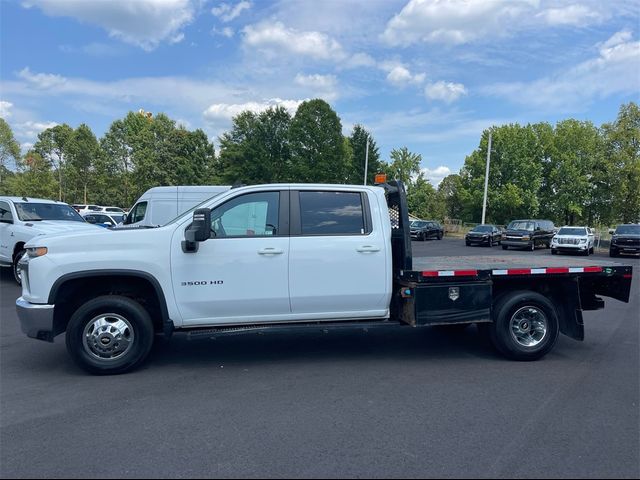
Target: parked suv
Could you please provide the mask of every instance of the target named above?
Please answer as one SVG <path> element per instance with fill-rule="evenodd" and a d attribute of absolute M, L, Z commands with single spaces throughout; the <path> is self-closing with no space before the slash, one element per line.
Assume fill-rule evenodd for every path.
<path fill-rule="evenodd" d="M 75 210 L 65 203 L 42 199 L 21 197 L 4 197 L 0 198 L 0 266 L 12 267 L 16 282 L 20 285 L 22 281 L 21 271 L 18 267 L 20 261 L 27 251 L 24 245 L 33 238 L 40 235 L 90 229 L 97 230 L 95 226 L 88 224 Z"/>
<path fill-rule="evenodd" d="M 444 230 L 442 226 L 436 221 L 431 221 L 417 220 L 410 223 L 410 233 L 412 238 L 423 241 L 429 238 L 434 238 L 441 240 L 444 234 Z"/>
<path fill-rule="evenodd" d="M 574 252 L 588 256 L 589 254 L 594 252 L 595 235 L 590 228 L 582 226 L 563 226 L 553 238 L 551 246 L 551 253 L 554 254 L 566 252 Z"/>
<path fill-rule="evenodd" d="M 510 246 L 534 251 L 536 246 L 543 245 L 547 248 L 550 248 L 552 239 L 555 234 L 555 227 L 552 221 L 544 220 L 524 219 L 526 220 L 514 220 L 508 225 L 502 241 L 502 246 L 503 250 L 507 250 Z"/>
<path fill-rule="evenodd" d="M 640 224 L 624 224 L 622 225 L 618 225 L 612 237 L 610 247 L 610 257 L 617 257 L 621 253 L 640 254 Z"/>

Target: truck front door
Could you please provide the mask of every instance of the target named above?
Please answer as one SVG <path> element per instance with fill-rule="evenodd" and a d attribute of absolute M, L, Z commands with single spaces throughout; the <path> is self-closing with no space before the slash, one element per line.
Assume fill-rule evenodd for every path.
<path fill-rule="evenodd" d="M 288 274 L 289 246 L 288 225 L 288 191 L 263 191 L 243 194 L 230 199 L 212 210 L 212 233 L 210 239 L 200 243 L 196 253 L 184 253 L 180 244 L 185 235 L 181 229 L 177 231 L 172 243 L 172 279 L 175 296 L 185 326 L 244 322 L 249 323 L 281 320 L 290 313 Z"/>

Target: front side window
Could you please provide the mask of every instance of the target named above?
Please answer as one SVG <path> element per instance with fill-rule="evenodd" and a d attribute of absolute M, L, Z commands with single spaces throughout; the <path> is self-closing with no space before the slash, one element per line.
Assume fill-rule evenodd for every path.
<path fill-rule="evenodd" d="M 6 202 L 0 202 L 0 220 L 4 221 L 5 222 L 11 222 L 13 221 L 13 217 L 10 208 L 9 204 Z"/>
<path fill-rule="evenodd" d="M 147 201 L 141 202 L 135 205 L 130 215 L 130 221 L 127 223 L 135 223 L 141 221 L 145 218 L 147 207 Z"/>
<path fill-rule="evenodd" d="M 18 218 L 22 221 L 62 220 L 84 222 L 84 219 L 72 208 L 68 205 L 64 204 L 46 203 L 20 202 L 22 203 L 15 203 Z"/>
<path fill-rule="evenodd" d="M 212 237 L 254 237 L 273 236 L 278 234 L 279 198 L 279 192 L 259 192 L 244 195 L 234 198 L 214 209 L 211 214 L 212 224 Z"/>
<path fill-rule="evenodd" d="M 361 194 L 353 192 L 333 192 L 304 191 L 299 192 L 301 221 L 301 235 L 365 235 L 365 220 Z"/>

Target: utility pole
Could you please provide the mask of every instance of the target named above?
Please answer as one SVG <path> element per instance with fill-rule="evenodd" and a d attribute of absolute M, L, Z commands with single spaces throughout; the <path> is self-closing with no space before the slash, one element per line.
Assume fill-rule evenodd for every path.
<path fill-rule="evenodd" d="M 369 135 L 367 135 L 366 145 L 365 158 L 364 178 L 364 182 L 363 185 L 366 185 L 367 183 L 368 160 L 369 144 Z"/>
<path fill-rule="evenodd" d="M 492 133 L 490 130 L 489 136 L 487 153 L 486 166 L 485 180 L 484 189 L 484 196 L 483 203 L 482 218 L 481 223 L 484 224 L 485 222 L 486 206 L 487 200 L 488 180 L 490 161 L 490 157 L 492 138 Z"/>

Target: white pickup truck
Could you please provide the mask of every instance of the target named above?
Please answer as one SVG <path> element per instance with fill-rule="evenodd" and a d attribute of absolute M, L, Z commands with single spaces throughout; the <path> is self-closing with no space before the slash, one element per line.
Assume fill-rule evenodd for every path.
<path fill-rule="evenodd" d="M 500 351 L 510 358 L 530 361 L 541 357 L 553 347 L 560 332 L 582 341 L 584 334 L 581 312 L 605 307 L 598 294 L 629 301 L 632 268 L 618 264 L 594 265 L 575 258 L 558 265 L 558 256 L 543 259 L 552 265 L 523 265 L 519 256 L 473 257 L 470 265 L 459 258 L 413 259 L 405 192 L 401 181 L 375 186 L 283 184 L 242 187 L 228 190 L 161 227 L 126 230 L 110 230 L 38 237 L 26 245 L 28 255 L 20 262 L 24 282 L 17 308 L 23 332 L 30 337 L 51 341 L 66 330 L 66 345 L 71 356 L 84 369 L 97 374 L 126 372 L 146 359 L 156 334 L 170 335 L 174 330 L 213 336 L 271 329 L 364 327 L 415 328 L 438 324 L 479 324 Z"/>
<path fill-rule="evenodd" d="M 14 277 L 17 283 L 21 285 L 21 275 L 18 268 L 18 263 L 25 253 L 24 245 L 33 238 L 40 235 L 81 230 L 95 231 L 97 227 L 89 224 L 72 208 L 68 204 L 44 199 L 21 197 L 13 197 L 1 196 L 0 201 L 0 266 L 13 268 Z"/>

